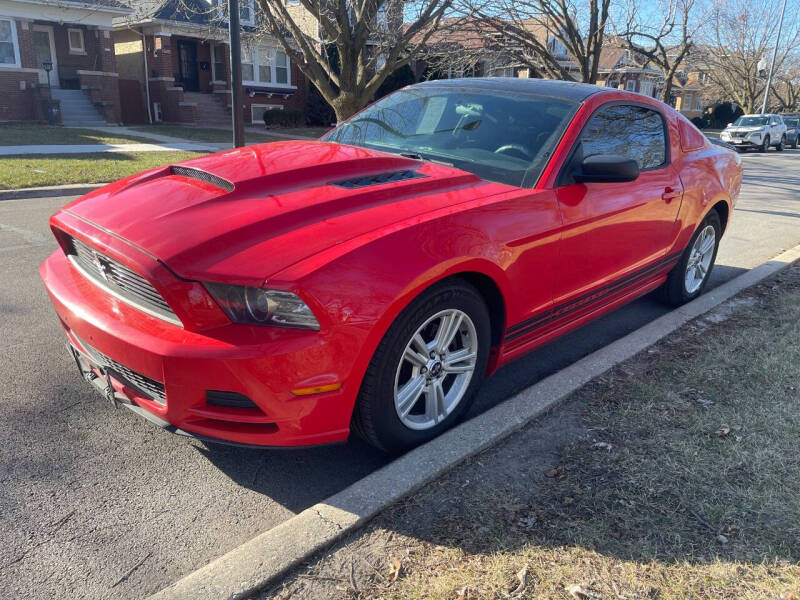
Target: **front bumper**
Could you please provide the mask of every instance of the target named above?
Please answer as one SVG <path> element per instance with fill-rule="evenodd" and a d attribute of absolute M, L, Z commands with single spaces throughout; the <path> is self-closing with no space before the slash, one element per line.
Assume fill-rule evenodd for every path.
<path fill-rule="evenodd" d="M 354 357 L 331 350 L 331 340 L 322 332 L 228 325 L 205 332 L 191 331 L 149 315 L 104 292 L 78 272 L 61 251 L 56 251 L 40 266 L 40 273 L 71 346 L 80 352 L 84 372 L 88 366 L 100 367 L 92 380 L 107 396 L 173 432 L 231 443 L 264 446 L 305 446 L 343 441 L 348 437 L 350 416 L 358 387 L 346 384 Z M 207 391 L 233 392 L 247 397 L 257 406 L 250 408 L 209 405 L 206 400 Z M 291 389 L 335 382 L 343 385 L 335 391 L 296 397 Z M 153 385 L 163 385 L 163 397 L 155 391 Z M 114 367 L 104 369 L 102 356 Z"/>

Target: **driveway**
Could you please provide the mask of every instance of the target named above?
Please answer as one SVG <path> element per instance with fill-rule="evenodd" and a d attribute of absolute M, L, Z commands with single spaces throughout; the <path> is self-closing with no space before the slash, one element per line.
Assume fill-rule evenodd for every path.
<path fill-rule="evenodd" d="M 183 575 L 351 483 L 385 463 L 386 458 L 358 441 L 322 449 L 295 451 L 264 451 L 209 445 L 168 434 L 123 409 L 114 410 L 79 379 L 64 346 L 63 336 L 37 274 L 38 265 L 56 246 L 47 227 L 47 217 L 72 197 L 0 201 L 0 325 L 5 362 L 0 372 L 0 508 L 0 590 L 29 598 L 138 598 L 163 587 Z M 711 284 L 716 286 L 800 242 L 800 151 L 743 155 L 746 166 L 743 193 L 719 253 Z M 473 411 L 481 412 L 527 386 L 663 314 L 667 309 L 651 297 L 646 297 L 502 369 L 485 384 Z"/>

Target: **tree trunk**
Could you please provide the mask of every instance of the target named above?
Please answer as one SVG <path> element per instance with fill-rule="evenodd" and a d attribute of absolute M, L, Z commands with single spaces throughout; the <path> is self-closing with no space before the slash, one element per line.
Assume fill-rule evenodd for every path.
<path fill-rule="evenodd" d="M 339 95 L 334 99 L 330 103 L 336 115 L 337 122 L 340 123 L 349 118 L 367 105 L 368 99 L 362 98 L 351 92 L 340 91 Z"/>

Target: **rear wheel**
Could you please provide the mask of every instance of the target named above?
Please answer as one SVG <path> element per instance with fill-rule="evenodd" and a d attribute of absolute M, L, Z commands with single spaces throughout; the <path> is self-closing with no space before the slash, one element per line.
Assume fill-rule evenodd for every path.
<path fill-rule="evenodd" d="M 786 145 L 786 136 L 783 136 L 780 141 L 776 146 L 776 150 L 779 151 L 783 151 Z"/>
<path fill-rule="evenodd" d="M 683 253 L 680 260 L 670 273 L 663 289 L 664 297 L 667 302 L 674 306 L 679 306 L 692 300 L 699 296 L 706 286 L 714 265 L 718 249 L 721 232 L 721 222 L 716 210 L 711 210 L 699 226 Z"/>
<path fill-rule="evenodd" d="M 353 416 L 353 429 L 369 443 L 387 452 L 398 452 L 428 441 L 452 426 L 466 413 L 485 376 L 490 344 L 490 322 L 487 307 L 477 290 L 465 282 L 454 281 L 437 285 L 425 292 L 400 314 L 381 341 L 365 374 Z"/>
<path fill-rule="evenodd" d="M 800 137 L 800 136 L 795 136 L 791 144 L 792 149 L 797 149 L 798 147 L 798 137 Z"/>

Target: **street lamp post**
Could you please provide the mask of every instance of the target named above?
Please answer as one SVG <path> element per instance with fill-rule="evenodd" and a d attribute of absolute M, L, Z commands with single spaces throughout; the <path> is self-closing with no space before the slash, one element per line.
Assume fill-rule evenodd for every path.
<path fill-rule="evenodd" d="M 52 70 L 53 65 L 52 61 L 42 61 L 42 68 L 45 70 L 47 79 L 48 95 L 48 124 L 52 126 L 55 125 L 55 116 L 53 112 L 51 87 L 50 80 L 50 73 Z"/>
<path fill-rule="evenodd" d="M 766 87 L 763 101 L 761 114 L 765 114 L 774 70 L 781 33 L 786 5 L 786 0 L 783 0 L 781 12 L 780 14 L 779 25 L 776 39 L 771 63 L 768 75 Z"/>

